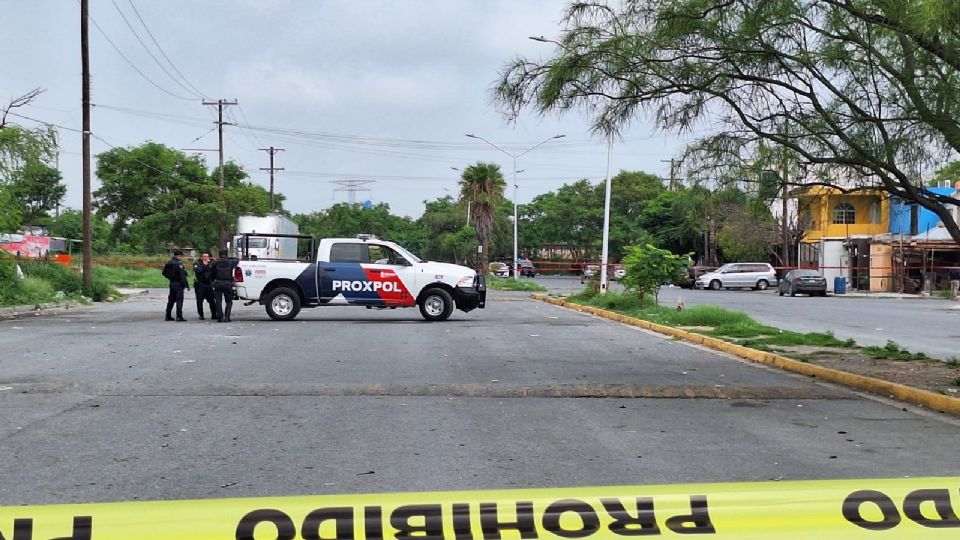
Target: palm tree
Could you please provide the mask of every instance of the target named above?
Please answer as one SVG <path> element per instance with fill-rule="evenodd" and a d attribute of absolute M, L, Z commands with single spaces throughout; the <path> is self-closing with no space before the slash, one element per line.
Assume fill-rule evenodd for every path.
<path fill-rule="evenodd" d="M 506 184 L 499 166 L 495 164 L 478 162 L 477 164 L 469 166 L 464 169 L 459 183 L 461 200 L 470 205 L 474 226 L 476 230 L 479 244 L 482 248 L 480 260 L 480 272 L 484 272 L 489 263 L 489 256 L 488 243 L 493 231 L 498 205 L 504 201 L 504 191 Z"/>

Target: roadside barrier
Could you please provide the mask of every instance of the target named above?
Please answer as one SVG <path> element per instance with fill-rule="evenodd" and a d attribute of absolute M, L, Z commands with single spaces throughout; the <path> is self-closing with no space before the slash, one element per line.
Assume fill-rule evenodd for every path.
<path fill-rule="evenodd" d="M 735 540 L 815 539 L 820 540 L 956 539 L 960 533 L 960 477 L 937 478 L 800 481 L 505 490 L 166 501 L 38 506 L 0 507 L 0 538 L 18 540 L 170 540 L 371 540 L 618 539 L 641 537 L 705 537 Z"/>

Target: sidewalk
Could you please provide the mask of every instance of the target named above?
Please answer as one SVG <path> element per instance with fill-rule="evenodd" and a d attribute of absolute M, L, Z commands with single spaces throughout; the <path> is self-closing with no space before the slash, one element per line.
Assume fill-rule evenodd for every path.
<path fill-rule="evenodd" d="M 0 307 L 0 320 L 11 319 L 30 315 L 37 316 L 52 314 L 61 312 L 67 310 L 85 308 L 91 307 L 92 304 L 85 304 L 72 300 L 67 300 L 60 302 L 54 302 L 31 305 L 8 306 Z"/>
<path fill-rule="evenodd" d="M 862 298 L 898 299 L 915 300 L 926 300 L 942 302 L 947 309 L 960 309 L 960 302 L 950 301 L 949 299 L 936 296 L 932 296 L 927 293 L 912 294 L 887 292 L 873 292 L 849 291 L 843 294 L 828 293 L 832 296 L 839 297 Z"/>
<path fill-rule="evenodd" d="M 26 316 L 41 316 L 54 314 L 69 310 L 95 307 L 97 303 L 82 303 L 75 300 L 65 300 L 56 302 L 0 307 L 0 320 L 13 319 Z M 116 289 L 125 299 L 116 299 L 112 301 L 121 301 L 133 299 L 158 298 L 166 298 L 167 289 L 125 288 Z"/>

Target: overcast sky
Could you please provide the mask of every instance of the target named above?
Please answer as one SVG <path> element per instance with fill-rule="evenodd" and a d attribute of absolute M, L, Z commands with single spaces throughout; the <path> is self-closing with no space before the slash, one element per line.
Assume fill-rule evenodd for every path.
<path fill-rule="evenodd" d="M 600 183 L 606 175 L 606 142 L 590 135 L 586 119 L 578 111 L 559 118 L 527 115 L 512 125 L 492 106 L 490 90 L 500 69 L 514 56 L 548 57 L 552 46 L 527 39 L 532 36 L 558 37 L 565 0 L 438 0 L 434 1 L 300 0 L 90 0 L 93 153 L 155 141 L 176 148 L 217 148 L 216 108 L 202 105 L 203 98 L 237 100 L 240 106 L 227 107 L 225 119 L 238 125 L 226 127 L 225 157 L 242 165 L 255 183 L 269 187 L 268 154 L 257 149 L 272 146 L 286 149 L 276 156 L 276 190 L 288 197 L 284 207 L 295 213 L 309 213 L 349 199 L 338 180 L 372 180 L 356 198 L 388 203 L 396 215 L 421 216 L 424 202 L 457 191 L 458 169 L 481 160 L 499 163 L 510 182 L 511 158 L 486 144 L 463 135 L 470 132 L 518 153 L 556 134 L 567 137 L 543 145 L 518 159 L 518 199 L 521 203 L 583 177 Z M 0 53 L 0 101 L 38 87 L 46 91 L 32 105 L 14 112 L 77 131 L 61 129 L 60 165 L 67 188 L 66 207 L 81 207 L 81 85 L 79 0 L 20 0 L 4 3 Z M 656 132 L 641 117 L 613 148 L 613 170 L 640 170 L 668 177 L 670 160 L 682 150 L 682 138 Z M 216 165 L 217 152 L 206 152 L 207 164 Z M 18 117 L 13 120 L 28 127 L 36 124 Z"/>

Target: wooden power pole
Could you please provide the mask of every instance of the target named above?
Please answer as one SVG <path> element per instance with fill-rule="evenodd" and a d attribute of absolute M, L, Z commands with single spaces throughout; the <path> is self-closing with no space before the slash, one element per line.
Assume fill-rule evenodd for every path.
<path fill-rule="evenodd" d="M 274 172 L 284 170 L 284 168 L 278 168 L 274 166 L 274 156 L 279 152 L 285 150 L 281 148 L 276 148 L 272 147 L 266 148 L 261 148 L 260 150 L 268 152 L 270 157 L 270 164 L 269 168 L 260 168 L 260 170 L 270 171 L 270 209 L 272 213 L 275 210 L 274 199 Z"/>
<path fill-rule="evenodd" d="M 218 124 L 219 142 L 219 181 L 221 213 L 221 217 L 219 221 L 219 249 L 225 249 L 227 240 L 226 236 L 225 211 L 224 183 L 224 156 L 223 125 L 234 125 L 231 123 L 223 121 L 223 111 L 225 106 L 234 105 L 238 105 L 236 100 L 231 101 L 220 99 L 216 101 L 202 101 L 203 105 L 216 105 L 218 110 L 218 121 L 214 123 Z"/>
<path fill-rule="evenodd" d="M 82 282 L 85 290 L 89 291 L 92 283 L 92 226 L 91 213 L 92 209 L 91 198 L 91 164 L 90 155 L 91 151 L 90 138 L 91 134 L 90 109 L 90 74 L 88 28 L 88 0 L 81 0 L 81 51 L 82 73 L 82 181 L 83 188 L 82 205 Z"/>

